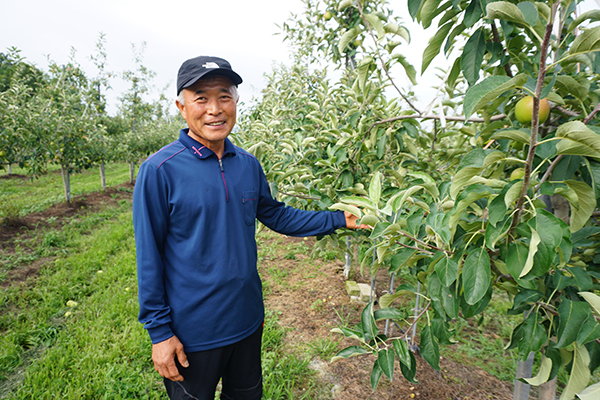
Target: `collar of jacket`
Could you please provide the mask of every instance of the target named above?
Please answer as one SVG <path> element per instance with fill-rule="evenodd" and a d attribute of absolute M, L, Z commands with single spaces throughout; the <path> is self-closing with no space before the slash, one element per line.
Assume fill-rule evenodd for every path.
<path fill-rule="evenodd" d="M 184 128 L 186 129 L 181 129 L 180 134 L 179 140 L 188 150 L 191 154 L 200 159 L 204 159 L 214 155 L 216 158 L 216 154 L 211 150 L 188 135 L 189 128 Z M 237 150 L 227 137 L 225 140 L 225 147 L 222 158 L 229 154 L 232 156 L 237 156 Z"/>

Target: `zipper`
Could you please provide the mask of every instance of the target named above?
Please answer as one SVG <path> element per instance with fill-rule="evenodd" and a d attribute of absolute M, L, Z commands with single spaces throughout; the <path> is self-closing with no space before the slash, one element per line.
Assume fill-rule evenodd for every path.
<path fill-rule="evenodd" d="M 227 184 L 225 178 L 224 174 L 224 170 L 222 162 L 222 161 L 220 158 L 218 159 L 221 173 L 225 188 L 226 192 L 226 201 L 228 202 L 229 200 Z"/>

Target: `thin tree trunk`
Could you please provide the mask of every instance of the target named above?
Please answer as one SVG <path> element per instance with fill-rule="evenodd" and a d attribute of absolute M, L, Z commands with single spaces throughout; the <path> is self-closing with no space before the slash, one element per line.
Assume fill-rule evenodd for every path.
<path fill-rule="evenodd" d="M 69 170 L 68 166 L 62 165 L 61 163 L 61 174 L 62 174 L 64 190 L 66 202 L 69 203 L 71 202 L 70 181 L 70 177 Z"/>
<path fill-rule="evenodd" d="M 12 173 L 12 164 L 9 163 L 8 166 L 7 174 L 10 176 Z"/>
<path fill-rule="evenodd" d="M 100 164 L 100 171 L 102 190 L 105 191 L 106 191 L 106 185 L 105 168 L 105 164 L 103 160 L 102 160 Z"/>
<path fill-rule="evenodd" d="M 134 182 L 135 164 L 132 160 L 129 164 L 130 180 L 130 184 L 133 184 Z"/>

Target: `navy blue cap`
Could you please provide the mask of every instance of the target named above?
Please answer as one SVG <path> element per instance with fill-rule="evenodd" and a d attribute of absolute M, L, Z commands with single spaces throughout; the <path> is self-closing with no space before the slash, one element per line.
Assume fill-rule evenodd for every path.
<path fill-rule="evenodd" d="M 181 65 L 178 73 L 177 82 L 177 96 L 184 89 L 191 86 L 196 83 L 199 79 L 208 74 L 218 74 L 223 75 L 231 79 L 236 86 L 242 83 L 242 79 L 237 73 L 233 71 L 229 62 L 221 58 L 208 56 L 200 56 L 186 61 Z"/>

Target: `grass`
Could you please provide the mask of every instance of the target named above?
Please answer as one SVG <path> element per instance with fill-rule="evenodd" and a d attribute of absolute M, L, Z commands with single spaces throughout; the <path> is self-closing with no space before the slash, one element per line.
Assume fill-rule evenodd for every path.
<path fill-rule="evenodd" d="M 44 211 L 53 205 L 64 202 L 64 190 L 59 167 L 50 167 L 48 173 L 37 178 L 16 179 L 0 179 L 0 221 L 6 217 L 19 217 L 34 212 Z M 101 190 L 100 173 L 96 167 L 70 176 L 72 196 L 84 195 L 88 193 Z M 111 163 L 106 165 L 106 186 L 113 186 L 128 181 L 129 177 L 128 163 Z M 13 167 L 13 174 L 22 175 L 27 172 L 17 167 Z"/>
<path fill-rule="evenodd" d="M 4 271 L 24 265 L 47 256 L 48 260 L 36 276 L 21 284 L 8 286 L 0 295 L 0 398 L 13 400 L 36 399 L 166 399 L 161 379 L 154 370 L 151 360 L 151 345 L 147 334 L 137 320 L 137 288 L 134 243 L 130 203 L 123 200 L 118 206 L 105 209 L 101 212 L 73 218 L 61 227 L 54 227 L 26 238 L 15 238 L 16 249 L 13 255 L 0 257 Z M 300 355 L 283 352 L 283 342 L 286 332 L 277 322 L 277 314 L 268 313 L 263 338 L 264 399 L 318 399 L 314 374 L 308 367 L 308 359 Z M 26 184 L 19 188 L 17 197 L 26 197 L 30 187 Z"/>

